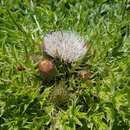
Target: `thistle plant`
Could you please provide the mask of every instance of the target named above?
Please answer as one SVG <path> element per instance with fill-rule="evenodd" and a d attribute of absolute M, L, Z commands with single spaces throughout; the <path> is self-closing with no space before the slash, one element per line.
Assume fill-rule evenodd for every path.
<path fill-rule="evenodd" d="M 53 58 L 54 63 L 55 62 L 58 72 L 62 74 L 63 77 L 68 77 L 68 76 L 70 72 L 71 64 L 77 61 L 81 58 L 87 53 L 88 49 L 84 39 L 78 33 L 69 31 L 55 31 L 57 32 L 52 32 L 45 35 L 44 39 L 43 48 L 42 46 L 43 52 L 45 52 L 49 57 Z M 46 68 L 49 73 L 47 76 L 52 74 L 51 73 L 51 71 L 49 71 L 49 66 L 46 67 Z M 43 71 L 42 66 L 45 70 L 45 68 L 43 65 L 38 68 Z M 51 60 L 47 62 L 50 62 L 51 64 L 52 60 Z M 61 75 L 60 78 L 61 80 Z M 46 74 L 45 76 L 46 78 Z M 60 60 L 57 60 L 58 59 Z M 62 64 L 63 63 L 65 64 Z"/>
<path fill-rule="evenodd" d="M 64 104 L 66 101 L 66 97 L 68 97 L 69 97 L 70 93 L 67 89 L 69 87 L 63 86 L 65 85 L 60 85 L 60 80 L 65 80 L 62 82 L 67 82 L 72 75 L 71 75 L 72 70 L 70 69 L 72 68 L 71 64 L 77 61 L 81 58 L 86 54 L 88 49 L 87 48 L 85 41 L 80 35 L 75 32 L 65 31 L 56 31 L 58 32 L 53 32 L 49 33 L 44 37 L 43 52 L 44 52 L 49 56 L 51 56 L 47 59 L 43 59 L 45 60 L 40 61 L 39 66 L 38 66 L 44 80 L 50 80 L 48 79 L 59 81 L 52 90 L 51 96 L 51 101 L 56 103 L 56 105 L 59 104 Z M 56 78 L 54 78 L 54 75 L 56 75 Z M 56 69 L 53 68 L 57 67 L 56 68 Z M 57 70 L 59 72 L 56 72 Z M 55 69 L 56 71 L 54 71 Z M 68 92 L 68 96 L 67 95 Z M 57 60 L 58 59 L 60 60 Z"/>

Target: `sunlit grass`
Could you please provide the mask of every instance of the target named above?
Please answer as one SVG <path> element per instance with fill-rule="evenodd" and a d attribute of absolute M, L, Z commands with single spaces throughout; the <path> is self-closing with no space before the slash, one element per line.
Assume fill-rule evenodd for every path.
<path fill-rule="evenodd" d="M 122 1 L 115 0 L 111 1 L 105 0 L 92 0 L 94 1 L 86 0 L 47 0 L 21 1 L 1 0 L 0 5 L 0 120 L 0 130 L 54 130 L 56 129 L 61 130 L 130 130 L 130 124 L 130 67 L 130 12 L 128 0 L 120 0 Z M 56 62 L 56 66 L 59 72 L 54 80 L 50 82 L 44 82 L 37 69 L 37 64 L 40 59 L 44 59 L 43 53 L 40 46 L 43 42 L 44 37 L 48 32 L 62 30 L 76 31 L 85 39 L 87 44 L 91 47 L 89 53 L 85 56 L 83 60 L 73 64 L 71 66 L 67 66 L 60 62 L 54 61 Z M 93 75 L 84 80 L 79 77 L 78 72 L 84 70 L 92 73 Z"/>

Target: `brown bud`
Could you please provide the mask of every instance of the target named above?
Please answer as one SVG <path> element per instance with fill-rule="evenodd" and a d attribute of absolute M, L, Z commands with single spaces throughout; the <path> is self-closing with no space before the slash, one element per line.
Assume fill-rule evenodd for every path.
<path fill-rule="evenodd" d="M 56 73 L 55 74 L 56 70 L 55 66 L 51 60 L 49 60 L 45 59 L 45 60 L 40 61 L 38 65 L 39 70 L 42 76 L 46 79 L 54 77 L 54 73 L 55 75 Z"/>
<path fill-rule="evenodd" d="M 80 78 L 83 79 L 88 79 L 92 77 L 93 73 L 88 71 L 82 70 L 84 71 L 80 71 L 79 74 Z"/>

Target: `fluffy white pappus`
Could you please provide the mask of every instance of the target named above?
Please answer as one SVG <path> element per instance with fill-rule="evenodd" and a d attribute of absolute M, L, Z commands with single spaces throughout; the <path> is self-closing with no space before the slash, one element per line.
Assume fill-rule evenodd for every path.
<path fill-rule="evenodd" d="M 48 34 L 44 37 L 44 51 L 49 55 L 55 58 L 58 58 L 68 63 L 69 63 L 73 62 L 77 60 L 84 55 L 87 51 L 87 47 L 86 47 L 84 39 L 77 34 L 78 33 L 72 32 L 66 32 L 62 31 L 58 31 L 56 32 L 52 32 Z"/>

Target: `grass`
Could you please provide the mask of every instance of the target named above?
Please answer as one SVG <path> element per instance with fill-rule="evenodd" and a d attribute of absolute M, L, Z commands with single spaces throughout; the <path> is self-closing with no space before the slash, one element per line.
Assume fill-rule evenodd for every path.
<path fill-rule="evenodd" d="M 0 3 L 0 125 L 0 130 L 56 130 L 54 129 L 62 130 L 130 130 L 130 42 L 130 12 L 128 0 L 54 0 L 38 0 L 31 1 L 21 0 L 1 0 Z M 39 47 L 43 40 L 45 34 L 51 31 L 55 31 L 58 30 L 72 30 L 80 33 L 91 46 L 91 52 L 77 69 L 90 71 L 94 73 L 94 77 L 84 80 L 79 79 L 69 72 L 69 78 L 61 77 L 57 83 L 51 84 L 41 84 L 42 81 L 36 68 L 36 62 L 43 55 Z M 61 75 L 64 75 L 65 71 L 61 69 Z M 74 63 L 71 71 L 74 69 L 75 65 Z"/>

